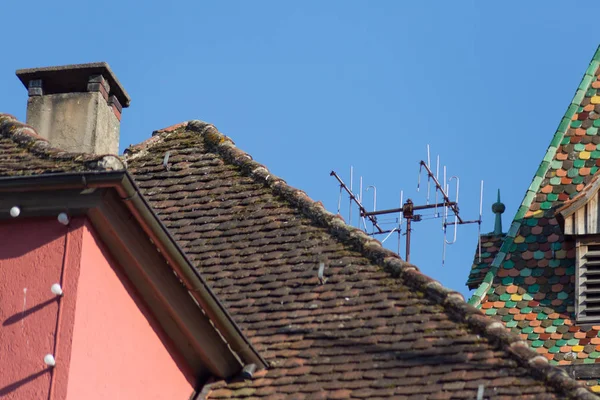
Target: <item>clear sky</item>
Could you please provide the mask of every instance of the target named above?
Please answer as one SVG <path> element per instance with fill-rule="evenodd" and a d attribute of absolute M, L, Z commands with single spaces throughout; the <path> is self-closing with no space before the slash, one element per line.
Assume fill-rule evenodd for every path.
<path fill-rule="evenodd" d="M 478 218 L 480 179 L 485 181 L 483 232 L 494 229 L 490 208 L 499 187 L 506 207 L 503 224 L 506 230 L 600 40 L 596 27 L 582 17 L 587 10 L 565 1 L 526 2 L 436 1 L 149 1 L 6 1 L 2 8 L 2 60 L 0 64 L 0 110 L 25 120 L 26 91 L 14 74 L 15 69 L 106 60 L 132 98 L 131 107 L 124 110 L 121 129 L 121 149 L 149 138 L 152 131 L 192 118 L 211 122 L 274 173 L 336 212 L 339 190 L 329 171 L 336 170 L 349 182 L 350 166 L 354 166 L 356 188 L 361 175 L 365 185 L 377 185 L 377 209 L 398 207 L 400 189 L 417 203 L 425 202 L 425 191 L 416 192 L 418 162 L 426 157 L 426 145 L 430 143 L 432 156 L 439 154 L 450 175 L 460 176 L 460 214 L 467 219 Z M 448 248 L 445 267 L 441 267 L 441 220 L 421 221 L 414 226 L 412 261 L 426 273 L 467 296 L 466 281 L 476 247 L 477 227 L 459 227 L 458 242 Z M 372 208 L 372 190 L 365 194 L 366 207 Z M 347 198 L 343 199 L 342 214 L 347 218 Z M 390 239 L 392 249 L 396 247 L 396 238 Z"/>

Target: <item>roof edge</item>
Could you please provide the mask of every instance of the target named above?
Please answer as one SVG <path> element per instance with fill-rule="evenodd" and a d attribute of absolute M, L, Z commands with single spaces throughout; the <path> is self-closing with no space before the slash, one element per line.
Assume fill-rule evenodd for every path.
<path fill-rule="evenodd" d="M 206 145 L 227 162 L 238 167 L 257 182 L 267 186 L 276 194 L 297 208 L 314 222 L 327 228 L 332 236 L 355 248 L 364 256 L 390 274 L 393 278 L 401 278 L 404 284 L 425 294 L 429 299 L 442 306 L 451 317 L 464 324 L 472 331 L 483 336 L 494 345 L 508 352 L 518 364 L 530 371 L 532 375 L 570 398 L 583 399 L 598 399 L 595 395 L 572 378 L 563 370 L 549 364 L 548 360 L 530 348 L 528 344 L 501 324 L 484 315 L 480 310 L 467 303 L 461 294 L 445 287 L 438 281 L 421 273 L 415 265 L 405 262 L 395 253 L 384 248 L 382 244 L 359 229 L 346 224 L 342 218 L 326 210 L 322 204 L 313 200 L 304 192 L 288 185 L 283 179 L 271 174 L 265 166 L 253 160 L 249 154 L 237 148 L 231 139 L 218 131 L 212 124 L 196 120 L 192 120 L 163 130 L 156 131 L 153 138 L 137 146 L 132 146 L 127 153 L 136 158 L 136 152 L 143 152 L 161 141 L 160 136 L 176 133 L 180 129 L 186 129 L 200 134 Z"/>
<path fill-rule="evenodd" d="M 33 127 L 18 121 L 17 118 L 9 114 L 0 113 L 0 138 L 7 138 L 11 140 L 20 147 L 41 158 L 54 159 L 60 160 L 71 159 L 76 162 L 80 162 L 92 171 L 114 171 L 126 169 L 126 164 L 119 156 L 110 154 L 102 155 L 95 155 L 84 153 L 71 153 L 52 146 L 47 139 L 41 137 Z"/>
<path fill-rule="evenodd" d="M 538 168 L 530 185 L 525 194 L 524 198 L 515 215 L 500 249 L 490 266 L 489 270 L 478 288 L 469 300 L 469 304 L 476 306 L 480 305 L 491 286 L 498 270 L 509 251 L 509 250 L 521 227 L 522 222 L 536 195 L 546 174 L 550 168 L 551 162 L 555 156 L 558 148 L 563 140 L 570 125 L 571 120 L 590 86 L 594 73 L 600 66 L 600 45 L 588 65 L 574 96 L 561 120 L 557 129 Z"/>

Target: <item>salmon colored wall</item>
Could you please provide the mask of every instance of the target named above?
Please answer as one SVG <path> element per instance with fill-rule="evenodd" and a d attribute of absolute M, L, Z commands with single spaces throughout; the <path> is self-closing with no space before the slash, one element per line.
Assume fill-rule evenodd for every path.
<path fill-rule="evenodd" d="M 81 254 L 81 243 L 82 221 L 73 221 L 68 229 L 53 218 L 29 220 L 21 219 L 0 222 L 0 325 L 0 399 L 48 399 L 50 391 L 56 389 L 59 374 L 66 378 L 70 348 L 69 337 L 73 319 L 74 298 L 65 302 L 65 298 L 59 298 L 50 292 L 51 285 L 61 281 L 61 275 L 66 268 L 75 271 L 71 277 L 64 277 L 63 288 L 73 290 L 76 285 L 79 258 Z M 42 360 L 47 353 L 56 354 L 57 368 L 49 369 Z M 56 330 L 67 336 L 66 340 L 54 342 Z M 60 327 L 58 321 L 59 303 L 61 307 Z M 70 250 L 64 259 L 67 242 Z"/>
<path fill-rule="evenodd" d="M 50 400 L 109 399 L 188 399 L 193 390 L 191 374 L 146 307 L 140 301 L 135 291 L 105 250 L 84 218 L 73 218 L 68 226 L 61 225 L 55 218 L 42 219 L 17 219 L 0 222 L 0 398 L 10 400 L 46 399 Z M 58 297 L 51 293 L 50 286 L 57 282 L 62 284 L 64 296 Z M 49 369 L 43 362 L 44 355 L 54 353 L 56 366 Z"/>
<path fill-rule="evenodd" d="M 77 296 L 67 394 L 67 400 L 88 399 L 188 399 L 194 388 L 187 379 L 190 375 L 180 360 L 166 349 L 164 343 L 169 347 L 169 341 L 141 302 L 130 284 L 106 252 L 90 226 L 86 224 L 83 230 L 83 248 Z"/>

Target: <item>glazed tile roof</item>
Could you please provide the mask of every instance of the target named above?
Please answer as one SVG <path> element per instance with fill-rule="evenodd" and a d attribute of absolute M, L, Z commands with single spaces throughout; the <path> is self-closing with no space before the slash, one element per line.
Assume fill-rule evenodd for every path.
<path fill-rule="evenodd" d="M 500 250 L 491 265 L 483 281 L 469 303 L 478 305 L 485 313 L 501 321 L 515 333 L 526 339 L 537 352 L 547 358 L 551 364 L 586 364 L 600 362 L 600 326 L 578 326 L 574 319 L 575 249 L 572 240 L 565 240 L 555 214 L 557 209 L 583 191 L 600 168 L 600 68 L 600 49 L 594 56 L 558 129 L 515 217 Z M 600 391 L 600 386 L 596 385 L 593 390 Z"/>
<path fill-rule="evenodd" d="M 499 251 L 505 235 L 496 235 L 493 233 L 481 235 L 481 254 L 479 254 L 479 247 L 476 249 L 474 259 L 467 283 L 468 289 L 475 289 L 482 283 L 485 276 L 489 270 L 491 264 Z"/>
<path fill-rule="evenodd" d="M 444 288 L 358 229 L 352 228 L 301 192 L 289 186 L 237 148 L 211 125 L 195 120 L 156 133 L 150 140 L 125 151 L 129 169 L 147 199 L 255 347 L 270 364 L 270 369 L 256 373 L 253 379 L 212 383 L 204 388 L 201 395 L 209 399 L 238 398 L 271 399 L 295 398 L 357 398 L 474 399 L 481 384 L 486 398 L 521 398 L 542 399 L 595 397 L 530 349 L 527 344 L 465 302 L 459 294 Z M 320 263 L 324 264 L 324 275 L 319 277 Z"/>
<path fill-rule="evenodd" d="M 101 156 L 66 152 L 51 146 L 47 140 L 37 135 L 33 128 L 17 121 L 15 117 L 0 113 L 0 177 L 34 175 L 53 173 L 80 172 L 85 171 L 107 171 L 124 169 L 124 165 L 118 157 L 110 155 Z"/>

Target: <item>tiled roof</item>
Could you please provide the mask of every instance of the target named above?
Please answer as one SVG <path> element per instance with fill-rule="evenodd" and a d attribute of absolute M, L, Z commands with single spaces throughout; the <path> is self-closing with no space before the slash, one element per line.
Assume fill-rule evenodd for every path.
<path fill-rule="evenodd" d="M 42 174 L 91 171 L 107 171 L 124 169 L 124 165 L 118 157 L 111 155 L 100 156 L 76 153 L 69 153 L 53 147 L 49 144 L 47 140 L 37 135 L 33 128 L 17 121 L 13 116 L 0 113 L 0 177 L 15 176 L 38 175 Z"/>
<path fill-rule="evenodd" d="M 558 129 L 515 217 L 507 235 L 483 282 L 470 301 L 473 305 L 479 305 L 486 314 L 497 318 L 528 342 L 553 364 L 596 363 L 600 358 L 600 326 L 577 326 L 574 320 L 575 251 L 573 241 L 565 240 L 554 213 L 567 201 L 575 197 L 590 183 L 600 166 L 600 68 L 600 49 L 594 56 Z M 600 386 L 595 386 L 593 390 L 600 391 Z"/>
<path fill-rule="evenodd" d="M 471 289 L 477 288 L 483 281 L 486 274 L 489 270 L 491 264 L 499 251 L 505 235 L 496 235 L 493 233 L 488 234 L 483 234 L 480 236 L 481 244 L 481 255 L 478 246 L 475 252 L 474 260 L 471 269 L 467 283 L 468 288 Z"/>
<path fill-rule="evenodd" d="M 484 388 L 484 398 L 589 398 L 594 396 L 530 349 L 526 343 L 464 302 L 461 296 L 422 274 L 358 229 L 352 228 L 301 192 L 289 186 L 237 148 L 211 125 L 195 120 L 156 133 L 154 137 L 126 152 L 129 169 L 151 205 L 230 312 L 245 334 L 270 364 L 269 370 L 257 372 L 251 380 L 216 382 L 202 390 L 205 398 L 301 399 L 306 398 L 362 398 L 475 399 L 480 385 Z M 320 262 L 324 265 L 323 277 L 319 276 Z"/>

